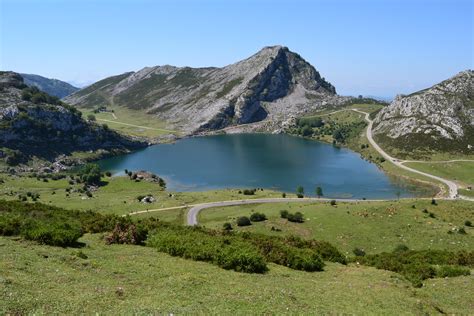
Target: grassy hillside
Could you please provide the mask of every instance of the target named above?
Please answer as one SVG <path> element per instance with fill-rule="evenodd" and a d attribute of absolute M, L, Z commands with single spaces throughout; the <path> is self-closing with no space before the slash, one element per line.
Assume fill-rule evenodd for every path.
<path fill-rule="evenodd" d="M 442 311 L 446 313 L 464 313 L 474 308 L 472 289 L 472 276 L 428 280 L 425 287 L 418 289 L 413 288 L 395 273 L 354 264 L 346 266 L 329 262 L 323 272 L 300 272 L 270 263 L 270 270 L 265 274 L 247 274 L 224 270 L 209 264 L 181 259 L 158 253 L 154 248 L 126 245 L 105 245 L 99 235 L 86 235 L 79 240 L 87 245 L 80 249 L 62 248 L 39 245 L 0 236 L 0 314 L 58 313 L 73 314 L 84 313 L 88 314 L 97 313 L 113 314 L 134 313 L 144 314 L 157 313 L 191 313 L 220 314 L 237 313 L 252 314 L 273 313 L 286 314 L 319 312 L 325 313 L 388 314 L 433 314 Z"/>
<path fill-rule="evenodd" d="M 406 166 L 432 174 L 442 177 L 450 178 L 454 180 L 464 187 L 469 186 L 474 186 L 474 160 L 470 162 L 460 162 L 438 163 L 435 162 L 431 163 L 419 163 L 415 162 L 405 163 Z"/>
<path fill-rule="evenodd" d="M 101 112 L 97 113 L 96 111 L 89 109 L 81 109 L 85 118 L 92 114 L 98 122 L 106 124 L 112 129 L 124 134 L 134 136 L 153 138 L 171 134 L 179 135 L 179 131 L 170 130 L 165 122 L 153 115 L 146 114 L 146 113 L 114 105 L 110 105 L 106 107 L 107 112 Z"/>
<path fill-rule="evenodd" d="M 212 201 L 216 201 L 247 198 L 280 197 L 282 193 L 268 190 L 257 191 L 255 195 L 247 196 L 238 193 L 239 190 L 233 189 L 199 192 L 169 192 L 164 190 L 156 183 L 141 181 L 137 182 L 126 177 L 102 178 L 103 185 L 89 197 L 83 192 L 79 192 L 81 184 L 69 184 L 69 178 L 56 180 L 49 179 L 48 182 L 32 177 L 9 176 L 0 174 L 0 182 L 3 181 L 0 186 L 0 199 L 17 200 L 20 195 L 25 195 L 29 192 L 39 194 L 39 202 L 53 205 L 69 209 L 91 210 L 107 214 L 114 214 L 121 215 L 136 211 L 169 207 Z M 153 214 L 159 217 L 163 216 L 168 220 L 183 223 L 183 211 L 177 210 L 170 210 Z M 158 200 L 150 204 L 145 204 L 138 201 L 137 196 L 151 194 Z"/>
<path fill-rule="evenodd" d="M 322 203 L 282 203 L 247 205 L 207 209 L 201 212 L 198 219 L 200 224 L 212 228 L 221 228 L 225 222 L 230 222 L 236 230 L 249 231 L 278 236 L 285 235 L 297 235 L 307 238 L 313 238 L 330 242 L 347 255 L 352 255 L 352 251 L 356 248 L 361 248 L 367 253 L 378 253 L 384 251 L 392 251 L 398 244 L 405 244 L 411 249 L 419 250 L 426 249 L 449 249 L 453 250 L 474 249 L 474 228 L 464 226 L 466 220 L 474 223 L 473 203 L 461 201 L 438 201 L 436 205 L 432 205 L 430 200 L 403 200 L 391 202 L 379 202 L 339 203 L 335 206 L 331 206 L 328 202 Z M 254 222 L 251 226 L 239 227 L 235 224 L 238 217 L 243 216 L 249 216 L 255 212 L 264 213 L 269 220 L 261 222 Z M 304 213 L 305 223 L 293 223 L 280 217 L 280 210 L 286 210 L 291 213 L 298 212 Z M 468 234 L 458 234 L 457 229 L 462 226 Z"/>

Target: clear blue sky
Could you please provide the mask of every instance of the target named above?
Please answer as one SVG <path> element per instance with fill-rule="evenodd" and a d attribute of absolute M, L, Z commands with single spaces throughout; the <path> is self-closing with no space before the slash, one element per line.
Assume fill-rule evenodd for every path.
<path fill-rule="evenodd" d="M 340 94 L 390 96 L 424 88 L 451 76 L 460 71 L 473 67 L 473 0 L 328 0 L 324 1 L 274 0 L 202 0 L 198 1 L 94 0 L 0 0 L 1 45 L 0 68 L 52 77 L 76 83 L 95 81 L 104 77 L 149 66 L 167 64 L 182 66 L 223 66 L 247 57 L 265 46 L 279 44 L 287 46 L 310 62 L 326 78 L 335 85 Z"/>

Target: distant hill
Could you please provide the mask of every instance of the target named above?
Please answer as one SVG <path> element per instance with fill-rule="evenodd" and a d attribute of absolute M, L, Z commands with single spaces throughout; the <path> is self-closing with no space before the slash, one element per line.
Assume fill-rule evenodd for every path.
<path fill-rule="evenodd" d="M 335 87 L 321 76 L 317 70 L 299 55 L 282 46 L 270 46 L 263 49 L 249 58 L 222 68 L 199 68 L 164 66 L 148 67 L 136 72 L 131 72 L 107 78 L 76 92 L 64 99 L 69 103 L 84 108 L 109 107 L 120 106 L 143 112 L 164 120 L 176 129 L 189 133 L 219 129 L 234 125 L 258 122 L 269 122 L 273 129 L 281 127 L 281 122 L 328 105 L 337 105 L 346 102 L 348 98 L 337 96 Z"/>
<path fill-rule="evenodd" d="M 27 161 L 34 156 L 43 159 L 51 160 L 62 154 L 69 154 L 75 151 L 116 150 L 125 151 L 147 145 L 143 142 L 130 139 L 110 130 L 106 126 L 100 125 L 84 120 L 78 110 L 62 102 L 57 98 L 40 91 L 35 87 L 27 87 L 24 83 L 22 76 L 13 72 L 0 72 L 0 158 L 4 159 L 10 164 Z"/>
<path fill-rule="evenodd" d="M 55 96 L 59 98 L 63 98 L 79 90 L 79 88 L 75 87 L 68 83 L 57 79 L 51 79 L 43 77 L 38 75 L 30 74 L 19 74 L 24 78 L 24 83 L 28 86 L 34 86 L 42 91 L 47 93 L 50 95 Z"/>
<path fill-rule="evenodd" d="M 397 149 L 402 154 L 408 155 L 412 152 L 420 150 L 445 151 L 454 151 L 469 154 L 474 154 L 474 71 L 466 70 L 449 79 L 424 90 L 407 95 L 398 95 L 391 104 L 380 111 L 374 121 L 374 131 L 376 138 L 386 145 Z"/>

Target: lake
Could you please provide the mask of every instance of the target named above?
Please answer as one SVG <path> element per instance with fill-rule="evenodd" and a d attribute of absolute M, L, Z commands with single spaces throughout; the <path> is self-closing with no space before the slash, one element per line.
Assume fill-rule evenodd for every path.
<path fill-rule="evenodd" d="M 406 187 L 390 178 L 375 165 L 364 160 L 355 152 L 323 143 L 282 134 L 277 135 L 265 134 L 235 134 L 188 138 L 180 140 L 173 144 L 159 144 L 125 155 L 113 157 L 99 162 L 102 169 L 110 171 L 115 175 L 124 175 L 124 169 L 135 171 L 144 170 L 155 173 L 166 180 L 168 189 L 172 191 L 200 191 L 227 188 L 260 188 L 273 189 L 288 192 L 295 192 L 296 186 L 304 186 L 306 195 L 314 195 L 315 187 L 322 186 L 325 197 L 338 198 L 365 198 L 369 199 L 396 198 L 398 193 L 403 197 L 411 197 L 417 195 Z"/>

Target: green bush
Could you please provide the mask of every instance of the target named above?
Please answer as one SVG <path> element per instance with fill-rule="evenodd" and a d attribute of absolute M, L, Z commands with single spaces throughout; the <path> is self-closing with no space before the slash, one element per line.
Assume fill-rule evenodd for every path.
<path fill-rule="evenodd" d="M 472 222 L 470 220 L 466 220 L 464 224 L 464 225 L 468 227 L 472 227 Z"/>
<path fill-rule="evenodd" d="M 366 253 L 363 249 L 359 248 L 354 248 L 353 253 L 354 255 L 359 257 L 367 255 L 366 254 Z"/>
<path fill-rule="evenodd" d="M 280 213 L 280 217 L 286 219 L 288 216 L 289 212 L 286 210 L 281 210 Z"/>
<path fill-rule="evenodd" d="M 267 218 L 265 214 L 256 212 L 250 215 L 250 221 L 254 222 L 258 222 L 267 220 Z"/>
<path fill-rule="evenodd" d="M 391 253 L 383 253 L 372 255 L 368 255 L 364 257 L 357 257 L 357 261 L 361 264 L 366 265 L 373 266 L 379 269 L 384 269 L 402 274 L 407 280 L 411 281 L 414 286 L 421 286 L 424 279 L 435 277 L 444 273 L 449 277 L 448 268 L 446 266 L 459 266 L 474 267 L 474 251 L 469 252 L 465 251 L 453 252 L 441 250 L 428 250 L 416 251 L 409 250 L 405 251 L 395 251 Z M 441 273 L 436 271 L 435 265 L 445 266 Z M 455 268 L 453 268 L 452 276 L 458 272 L 454 272 Z"/>
<path fill-rule="evenodd" d="M 25 239 L 37 241 L 37 242 L 53 246 L 59 246 L 64 247 L 69 246 L 73 246 L 77 241 L 83 234 L 80 225 L 76 224 L 60 223 L 50 223 L 46 224 L 37 222 L 30 222 L 22 231 L 22 235 Z"/>
<path fill-rule="evenodd" d="M 459 266 L 454 266 L 444 265 L 439 267 L 436 271 L 436 276 L 439 277 L 450 277 L 465 276 L 470 275 L 470 269 L 468 268 L 463 267 Z"/>
<path fill-rule="evenodd" d="M 244 216 L 237 218 L 237 222 L 236 220 L 237 226 L 247 226 L 251 225 L 251 222 L 249 218 L 245 216 Z"/>
<path fill-rule="evenodd" d="M 208 233 L 200 228 L 171 226 L 162 226 L 153 233 L 147 240 L 147 245 L 155 248 L 159 251 L 167 253 L 173 256 L 177 256 L 198 261 L 203 261 L 212 263 L 226 269 L 250 273 L 264 273 L 267 269 L 265 259 L 260 255 L 256 249 L 249 244 L 235 239 Z"/>
<path fill-rule="evenodd" d="M 226 223 L 223 224 L 223 229 L 226 231 L 231 231 L 233 229 L 231 223 L 226 222 Z"/>
<path fill-rule="evenodd" d="M 304 221 L 304 216 L 301 212 L 297 212 L 295 213 L 288 213 L 287 217 L 288 221 L 298 223 L 303 223 Z"/>
<path fill-rule="evenodd" d="M 256 189 L 244 189 L 243 192 L 244 195 L 254 195 L 256 193 Z"/>

